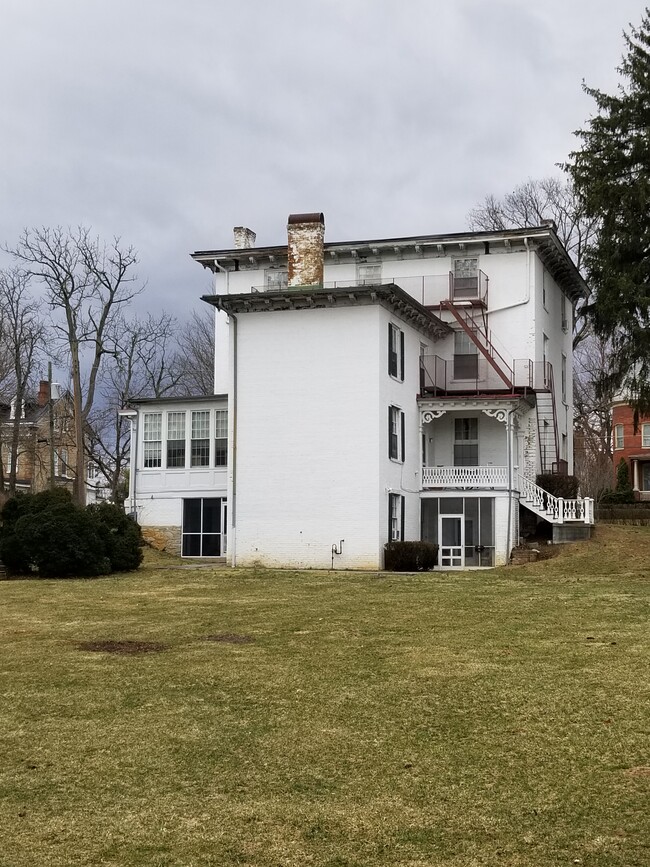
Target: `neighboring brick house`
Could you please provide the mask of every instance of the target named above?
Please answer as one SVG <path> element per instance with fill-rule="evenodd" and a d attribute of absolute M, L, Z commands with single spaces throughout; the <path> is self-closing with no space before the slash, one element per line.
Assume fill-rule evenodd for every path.
<path fill-rule="evenodd" d="M 622 457 L 628 464 L 630 481 L 632 485 L 636 500 L 650 500 L 650 417 L 646 416 L 639 417 L 636 431 L 634 423 L 634 410 L 624 399 L 614 401 L 612 413 L 613 449 L 614 479 L 613 486 L 616 486 L 616 473 Z"/>
<path fill-rule="evenodd" d="M 213 294 L 203 299 L 216 308 L 215 395 L 191 400 L 135 402 L 127 412 L 132 422 L 130 507 L 140 521 L 190 556 L 226 556 L 229 564 L 319 568 L 383 568 L 383 545 L 390 540 L 425 540 L 439 544 L 441 568 L 488 567 L 505 563 L 518 542 L 520 508 L 551 524 L 554 542 L 587 536 L 593 519 L 593 501 L 553 498 L 536 485 L 536 474 L 573 472 L 572 308 L 588 289 L 550 224 L 528 229 L 325 243 L 323 214 L 290 215 L 286 245 L 256 247 L 252 230 L 236 227 L 233 247 L 195 252 L 192 258 L 215 274 Z"/>
<path fill-rule="evenodd" d="M 54 437 L 51 447 L 50 428 L 50 398 L 48 381 L 41 381 L 39 391 L 35 400 L 27 400 L 20 409 L 13 400 L 10 404 L 0 404 L 0 458 L 6 490 L 11 470 L 11 446 L 15 416 L 19 416 L 20 431 L 17 461 L 16 484 L 18 490 L 35 493 L 46 489 L 50 486 L 51 470 L 51 449 L 54 457 L 54 480 L 57 487 L 73 488 L 76 451 L 71 396 L 56 383 L 52 384 L 52 406 Z"/>

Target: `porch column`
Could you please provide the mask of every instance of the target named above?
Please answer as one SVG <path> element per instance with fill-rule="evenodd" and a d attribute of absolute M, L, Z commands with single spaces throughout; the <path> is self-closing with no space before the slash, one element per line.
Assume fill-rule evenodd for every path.
<path fill-rule="evenodd" d="M 633 491 L 640 491 L 639 476 L 639 462 L 637 459 L 633 459 L 632 463 L 633 469 Z"/>

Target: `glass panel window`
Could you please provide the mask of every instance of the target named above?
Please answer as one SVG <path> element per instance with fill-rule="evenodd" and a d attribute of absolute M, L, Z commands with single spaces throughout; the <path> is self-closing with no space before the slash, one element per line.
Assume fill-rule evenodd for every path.
<path fill-rule="evenodd" d="M 650 448 L 650 424 L 642 424 L 642 448 Z"/>
<path fill-rule="evenodd" d="M 390 376 L 402 380 L 404 379 L 404 333 L 396 326 L 389 323 L 389 344 L 388 371 Z"/>
<path fill-rule="evenodd" d="M 228 410 L 215 410 L 215 466 L 227 466 L 227 447 L 228 425 Z"/>
<path fill-rule="evenodd" d="M 562 354 L 561 363 L 561 382 L 562 400 L 565 404 L 567 401 L 567 360 L 566 355 Z"/>
<path fill-rule="evenodd" d="M 454 421 L 454 466 L 477 466 L 479 461 L 478 442 L 478 419 L 474 418 L 456 418 Z"/>
<path fill-rule="evenodd" d="M 402 495 L 391 493 L 389 496 L 389 541 L 403 541 L 403 532 L 404 498 Z"/>
<path fill-rule="evenodd" d="M 166 466 L 169 468 L 185 467 L 185 411 L 182 412 L 169 412 L 167 415 L 167 447 L 166 451 L 167 457 Z"/>
<path fill-rule="evenodd" d="M 363 263 L 358 265 L 357 272 L 357 280 L 360 285 L 376 285 L 381 282 L 382 270 L 381 263 Z"/>
<path fill-rule="evenodd" d="M 455 333 L 454 338 L 454 379 L 478 379 L 478 348 L 476 345 L 465 332 L 460 331 Z"/>
<path fill-rule="evenodd" d="M 144 463 L 144 468 L 161 467 L 162 435 L 162 413 L 145 413 L 143 421 Z"/>
<path fill-rule="evenodd" d="M 191 430 L 191 467 L 200 467 L 209 466 L 210 454 L 210 410 L 203 411 L 192 411 Z"/>
<path fill-rule="evenodd" d="M 476 298 L 478 294 L 478 258 L 464 258 L 454 260 L 453 285 L 453 296 L 454 300 L 468 298 Z"/>
<path fill-rule="evenodd" d="M 404 462 L 404 414 L 398 407 L 389 406 L 389 458 Z"/>
<path fill-rule="evenodd" d="M 622 424 L 616 424 L 614 431 L 615 449 L 624 449 L 624 428 Z"/>

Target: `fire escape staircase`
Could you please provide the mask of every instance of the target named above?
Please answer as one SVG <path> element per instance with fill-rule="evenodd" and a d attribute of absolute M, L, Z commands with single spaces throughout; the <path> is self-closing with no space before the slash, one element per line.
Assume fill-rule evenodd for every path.
<path fill-rule="evenodd" d="M 448 311 L 476 346 L 480 352 L 502 381 L 508 391 L 514 391 L 514 372 L 493 344 L 489 330 L 484 320 L 478 322 L 470 308 L 462 307 L 447 299 L 440 303 L 441 309 Z"/>
<path fill-rule="evenodd" d="M 538 436 L 542 469 L 542 473 L 553 473 L 559 465 L 559 443 L 556 405 L 552 366 L 549 362 L 545 362 L 544 378 L 541 388 L 536 389 Z"/>

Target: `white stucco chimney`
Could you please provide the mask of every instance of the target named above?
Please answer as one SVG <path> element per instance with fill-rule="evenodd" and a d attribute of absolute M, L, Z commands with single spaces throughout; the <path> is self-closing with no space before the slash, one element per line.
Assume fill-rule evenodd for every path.
<path fill-rule="evenodd" d="M 252 248 L 255 244 L 256 237 L 256 233 L 247 227 L 233 227 L 234 241 L 234 247 L 238 249 Z"/>
<path fill-rule="evenodd" d="M 287 230 L 288 234 L 288 286 L 298 286 L 322 285 L 324 272 L 324 217 L 322 213 L 310 213 L 289 215 Z"/>

